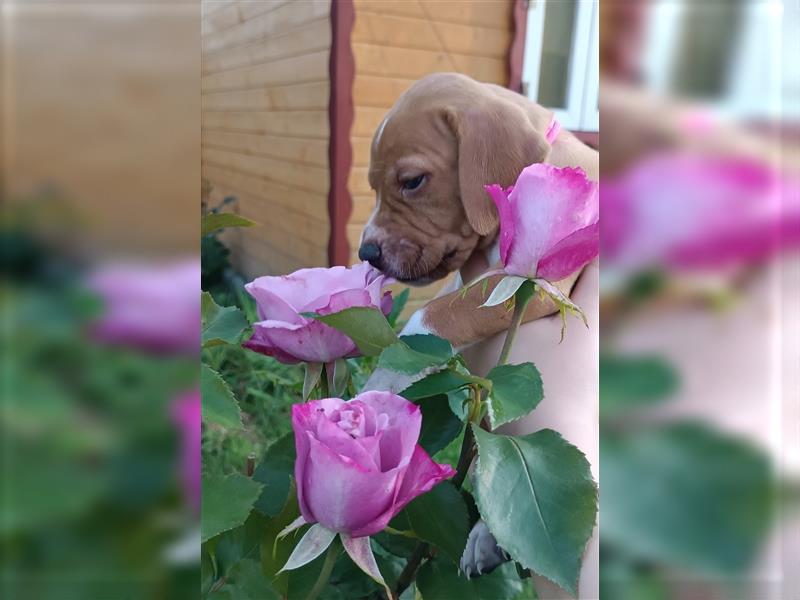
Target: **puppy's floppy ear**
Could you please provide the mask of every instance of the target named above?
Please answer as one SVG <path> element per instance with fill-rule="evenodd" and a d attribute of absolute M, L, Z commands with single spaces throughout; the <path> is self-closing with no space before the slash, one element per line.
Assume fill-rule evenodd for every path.
<path fill-rule="evenodd" d="M 493 102 L 461 109 L 452 107 L 445 108 L 445 120 L 457 139 L 460 196 L 468 221 L 475 232 L 482 236 L 491 234 L 499 224 L 495 206 L 482 186 L 497 183 L 504 187 L 513 185 L 522 169 L 531 164 L 545 161 L 550 151 L 550 145 L 545 138 L 543 130 L 539 131 L 531 122 L 524 110 L 517 105 L 498 98 Z"/>

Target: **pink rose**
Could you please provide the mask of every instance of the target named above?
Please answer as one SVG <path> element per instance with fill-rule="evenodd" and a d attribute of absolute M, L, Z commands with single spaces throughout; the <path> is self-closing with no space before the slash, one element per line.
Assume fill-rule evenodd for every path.
<path fill-rule="evenodd" d="M 90 289 L 100 296 L 104 304 L 102 315 L 91 325 L 91 333 L 97 338 L 106 342 L 131 346 L 148 351 L 193 354 L 200 351 L 201 309 L 200 286 L 201 268 L 199 259 L 191 259 L 167 264 L 110 264 L 97 269 L 89 278 L 87 284 Z"/>
<path fill-rule="evenodd" d="M 800 192 L 796 181 L 791 182 L 770 166 L 746 158 L 699 156 L 672 154 L 652 157 L 638 163 L 618 178 L 604 185 L 602 197 L 604 220 L 602 237 L 604 264 L 621 272 L 634 272 L 657 266 L 666 266 L 674 270 L 719 269 L 761 260 L 788 246 L 796 247 L 800 242 Z"/>
<path fill-rule="evenodd" d="M 301 313 L 317 313 L 323 315 L 338 312 L 351 307 L 378 307 L 386 314 L 391 311 L 392 302 L 390 293 L 381 290 L 388 282 L 387 277 L 364 261 L 349 268 L 342 267 L 301 269 L 287 276 L 263 276 L 249 283 L 244 288 L 256 299 L 260 321 L 253 324 L 254 334 L 243 346 L 273 357 L 284 363 L 309 362 L 327 362 L 358 354 L 356 344 L 344 334 L 312 318 L 302 317 Z"/>
<path fill-rule="evenodd" d="M 599 250 L 599 232 L 598 185 L 587 178 L 581 168 L 560 168 L 545 164 L 538 163 L 526 167 L 521 173 L 515 185 L 506 189 L 496 184 L 485 187 L 497 206 L 500 222 L 500 254 L 507 274 L 557 281 L 579 269 L 595 257 Z"/>
<path fill-rule="evenodd" d="M 181 439 L 181 473 L 185 496 L 198 513 L 200 509 L 201 485 L 201 418 L 202 407 L 200 390 L 196 390 L 178 397 L 172 404 L 172 417 L 179 430 Z"/>
<path fill-rule="evenodd" d="M 327 529 L 354 537 L 368 536 L 383 530 L 394 516 L 415 497 L 432 489 L 437 483 L 454 475 L 455 471 L 449 466 L 435 463 L 417 443 L 420 433 L 422 417 L 419 407 L 399 396 L 388 392 L 371 391 L 363 393 L 348 401 L 332 398 L 293 405 L 292 421 L 297 451 L 295 470 L 298 498 L 303 519 L 310 523 L 318 522 Z"/>

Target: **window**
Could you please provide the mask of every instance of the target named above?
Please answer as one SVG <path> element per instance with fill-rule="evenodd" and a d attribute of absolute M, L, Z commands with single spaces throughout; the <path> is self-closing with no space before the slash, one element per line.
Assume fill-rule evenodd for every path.
<path fill-rule="evenodd" d="M 523 68 L 523 88 L 526 95 L 533 100 L 554 111 L 563 127 L 574 130 L 596 132 L 599 128 L 599 5 L 593 0 L 552 1 L 532 0 L 529 7 Z"/>

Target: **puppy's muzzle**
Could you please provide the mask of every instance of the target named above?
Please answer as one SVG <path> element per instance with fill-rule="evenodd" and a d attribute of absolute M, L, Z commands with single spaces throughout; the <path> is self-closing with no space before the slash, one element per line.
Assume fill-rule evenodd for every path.
<path fill-rule="evenodd" d="M 381 256 L 382 254 L 381 247 L 377 244 L 369 242 L 361 243 L 358 253 L 358 259 L 369 262 L 374 267 L 380 269 L 381 267 Z"/>

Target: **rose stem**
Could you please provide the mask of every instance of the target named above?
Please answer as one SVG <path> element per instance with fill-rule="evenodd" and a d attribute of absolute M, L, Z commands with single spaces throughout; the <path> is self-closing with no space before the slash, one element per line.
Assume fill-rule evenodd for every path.
<path fill-rule="evenodd" d="M 307 600 L 315 600 L 322 592 L 327 585 L 339 553 L 338 543 L 335 540 L 328 549 L 321 571 L 317 580 L 306 599 Z"/>
<path fill-rule="evenodd" d="M 525 281 L 515 294 L 515 299 L 514 310 L 511 323 L 507 332 L 503 347 L 498 360 L 497 366 L 506 364 L 518 330 L 524 317 L 525 311 L 533 295 L 534 289 L 534 284 L 529 281 Z"/>
<path fill-rule="evenodd" d="M 471 423 L 480 419 L 480 396 L 481 392 L 479 386 L 472 386 L 473 399 L 471 403 L 469 416 L 465 431 L 457 467 L 457 472 L 452 481 L 456 488 L 460 488 L 464 481 L 475 454 L 474 439 Z M 531 281 L 525 281 L 515 294 L 515 303 L 513 315 L 498 362 L 498 366 L 506 364 L 517 332 L 522 322 L 527 307 L 533 295 L 535 287 Z M 428 545 L 424 543 L 419 543 L 398 579 L 396 589 L 397 596 L 401 595 L 414 579 L 417 571 L 428 549 Z"/>
<path fill-rule="evenodd" d="M 416 576 L 416 573 L 423 559 L 428 552 L 429 548 L 427 543 L 420 542 L 416 547 L 403 570 L 398 578 L 396 585 L 396 596 L 398 597 L 409 587 Z"/>
<path fill-rule="evenodd" d="M 480 397 L 481 391 L 479 385 L 471 385 L 472 400 L 463 439 L 457 467 L 457 471 L 452 481 L 456 488 L 460 489 L 464 481 L 475 454 L 474 439 L 471 423 L 479 421 L 480 415 Z M 416 547 L 399 577 L 396 586 L 396 596 L 400 596 L 416 577 L 416 573 L 423 559 L 430 549 L 427 543 L 421 542 Z"/>

